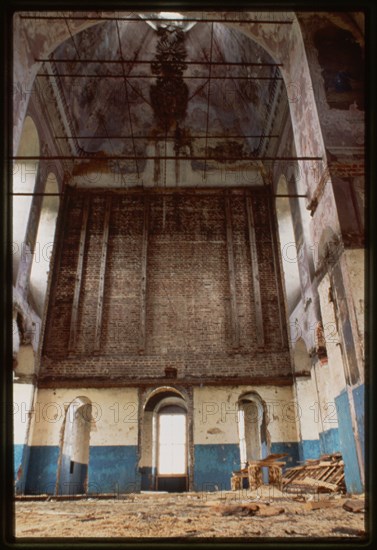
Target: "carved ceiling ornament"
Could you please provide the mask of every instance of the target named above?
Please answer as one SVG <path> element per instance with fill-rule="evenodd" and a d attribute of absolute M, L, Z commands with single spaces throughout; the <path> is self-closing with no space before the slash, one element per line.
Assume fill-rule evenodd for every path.
<path fill-rule="evenodd" d="M 152 74 L 156 75 L 157 79 L 155 84 L 151 85 L 150 92 L 150 98 L 156 121 L 159 127 L 167 133 L 173 125 L 177 128 L 186 116 L 188 100 L 188 88 L 182 77 L 183 73 L 187 68 L 185 61 L 187 54 L 185 46 L 185 37 L 184 32 L 180 29 L 175 29 L 171 30 L 164 28 L 160 28 L 156 31 L 159 37 L 156 54 L 151 65 Z"/>

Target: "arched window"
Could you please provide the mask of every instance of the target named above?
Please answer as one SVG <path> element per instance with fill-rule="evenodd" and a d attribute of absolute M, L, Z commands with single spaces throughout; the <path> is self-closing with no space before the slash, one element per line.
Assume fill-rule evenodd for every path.
<path fill-rule="evenodd" d="M 59 481 L 59 494 L 85 494 L 87 487 L 87 478 L 89 458 L 89 443 L 90 437 L 92 405 L 89 399 L 85 397 L 77 397 L 69 406 L 66 413 L 60 461 L 60 469 L 58 477 Z"/>
<path fill-rule="evenodd" d="M 14 162 L 12 183 L 13 189 L 13 193 L 26 193 L 31 195 L 21 196 L 13 196 L 12 206 L 13 210 L 12 215 L 13 249 L 13 282 L 16 283 L 20 260 L 24 245 L 32 200 L 32 194 L 34 191 L 38 169 L 38 161 L 34 160 L 18 160 Z M 38 133 L 35 125 L 31 117 L 27 116 L 24 124 L 17 156 L 39 156 L 40 152 L 40 145 Z"/>
<path fill-rule="evenodd" d="M 49 269 L 54 240 L 59 204 L 59 196 L 45 196 L 43 200 L 36 241 L 30 278 L 30 289 L 36 310 L 40 317 L 42 317 L 47 287 Z M 45 193 L 58 193 L 59 189 L 55 175 L 51 172 L 47 178 L 45 188 Z"/>

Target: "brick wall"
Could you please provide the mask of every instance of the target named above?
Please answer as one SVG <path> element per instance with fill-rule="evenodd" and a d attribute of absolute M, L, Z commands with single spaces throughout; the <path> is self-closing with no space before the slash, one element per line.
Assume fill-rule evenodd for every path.
<path fill-rule="evenodd" d="M 278 310 L 277 287 L 283 311 L 280 276 L 275 277 L 267 195 L 262 189 L 236 190 L 230 192 L 237 312 L 240 331 L 239 349 L 233 349 L 224 191 L 148 192 L 149 206 L 146 301 L 146 334 L 144 350 L 140 347 L 142 247 L 145 192 L 110 192 L 112 197 L 103 302 L 100 350 L 94 351 L 95 330 L 106 197 L 104 192 L 70 190 L 66 221 L 63 228 L 60 262 L 55 265 L 51 289 L 40 373 L 41 377 L 109 377 L 129 379 L 165 376 L 164 368 L 176 367 L 179 378 L 201 377 L 276 376 L 289 374 L 290 368 L 287 340 L 283 326 L 283 345 Z M 256 327 L 251 260 L 246 209 L 246 192 L 251 193 L 257 243 L 265 341 L 264 349 L 257 349 Z M 77 341 L 73 351 L 68 348 L 84 198 L 85 194 L 90 196 L 90 203 L 77 325 Z"/>

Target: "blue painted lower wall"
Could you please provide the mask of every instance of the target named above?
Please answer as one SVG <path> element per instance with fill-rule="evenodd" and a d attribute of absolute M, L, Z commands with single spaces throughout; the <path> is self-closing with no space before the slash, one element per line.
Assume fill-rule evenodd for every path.
<path fill-rule="evenodd" d="M 357 424 L 358 428 L 359 438 L 361 446 L 363 461 L 365 465 L 365 411 L 364 388 L 364 384 L 363 384 L 353 390 L 353 395 L 356 413 Z"/>
<path fill-rule="evenodd" d="M 58 490 L 60 494 L 70 494 L 83 491 L 83 483 L 88 472 L 88 493 L 94 494 L 99 493 L 108 493 L 131 492 L 140 490 L 140 476 L 137 471 L 137 446 L 107 446 L 101 447 L 90 447 L 89 465 L 74 463 L 73 474 L 69 474 L 70 470 L 70 460 L 66 456 L 66 461 L 62 460 L 61 473 Z M 18 490 L 26 494 L 55 494 L 58 465 L 59 451 L 59 446 L 33 446 L 29 448 L 30 456 L 25 485 Z M 17 449 L 17 462 L 20 455 L 20 449 Z"/>
<path fill-rule="evenodd" d="M 194 445 L 194 464 L 193 491 L 206 491 L 229 490 L 232 471 L 240 469 L 240 452 L 238 444 L 220 444 L 216 445 Z M 296 466 L 299 460 L 299 442 L 278 442 L 271 444 L 270 453 L 286 453 L 286 467 Z"/>
<path fill-rule="evenodd" d="M 345 479 L 347 490 L 352 493 L 359 493 L 363 491 L 360 475 L 357 456 L 354 436 L 352 428 L 351 414 L 350 412 L 348 395 L 345 389 L 335 400 L 338 418 L 339 430 L 339 438 L 340 448 L 344 461 Z"/>
<path fill-rule="evenodd" d="M 228 444 L 206 445 L 194 445 L 194 464 L 193 491 L 206 491 L 229 490 L 232 471 L 240 469 L 240 450 L 238 444 Z"/>
<path fill-rule="evenodd" d="M 270 451 L 271 454 L 287 454 L 288 456 L 283 459 L 287 464 L 283 467 L 283 470 L 297 465 L 300 459 L 299 450 L 299 442 L 276 442 L 272 443 L 271 442 Z"/>
<path fill-rule="evenodd" d="M 85 486 L 88 470 L 88 466 L 89 465 L 71 461 L 71 457 L 63 454 L 62 458 L 59 482 L 59 494 L 67 495 L 72 494 L 85 494 Z"/>
<path fill-rule="evenodd" d="M 19 467 L 22 465 L 22 462 L 25 445 L 23 444 L 14 444 L 13 448 L 14 464 L 14 479 L 17 479 L 17 475 Z"/>
<path fill-rule="evenodd" d="M 139 491 L 141 481 L 137 466 L 138 462 L 137 446 L 97 446 L 90 447 L 88 477 L 88 493 L 92 494 L 99 493 L 122 493 Z"/>
<path fill-rule="evenodd" d="M 320 442 L 318 438 L 314 440 L 304 440 L 300 442 L 299 447 L 299 451 L 300 461 L 303 462 L 309 459 L 318 459 L 321 453 L 320 446 Z"/>
<path fill-rule="evenodd" d="M 56 485 L 57 467 L 59 455 L 59 446 L 31 446 L 30 448 L 29 462 L 25 487 L 25 494 L 54 494 Z"/>
<path fill-rule="evenodd" d="M 331 454 L 340 451 L 339 432 L 338 428 L 332 428 L 319 434 L 320 452 L 322 454 Z"/>

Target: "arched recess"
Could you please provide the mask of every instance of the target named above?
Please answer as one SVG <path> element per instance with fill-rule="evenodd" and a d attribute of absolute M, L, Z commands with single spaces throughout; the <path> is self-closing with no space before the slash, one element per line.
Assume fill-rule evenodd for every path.
<path fill-rule="evenodd" d="M 12 189 L 13 193 L 26 193 L 31 194 L 26 196 L 13 196 L 12 205 L 13 259 L 13 283 L 16 283 L 22 253 L 25 253 L 25 240 L 32 200 L 38 171 L 38 161 L 15 160 L 13 166 Z M 40 142 L 38 132 L 35 123 L 31 117 L 27 116 L 24 123 L 17 155 L 20 156 L 38 156 L 40 153 Z"/>
<path fill-rule="evenodd" d="M 301 292 L 300 275 L 298 263 L 299 259 L 299 255 L 303 250 L 299 251 L 296 243 L 290 203 L 290 199 L 285 197 L 276 197 L 276 212 L 278 224 L 279 235 L 281 255 L 286 293 L 288 310 L 291 313 L 301 297 Z M 278 181 L 277 192 L 278 195 L 288 195 L 288 184 L 283 174 Z"/>
<path fill-rule="evenodd" d="M 62 431 L 61 448 L 59 460 L 57 482 L 57 492 L 64 495 L 73 494 L 83 494 L 87 492 L 88 479 L 87 481 L 89 458 L 89 446 L 92 417 L 92 405 L 90 400 L 84 396 L 80 396 L 71 402 L 66 412 L 65 418 Z"/>
<path fill-rule="evenodd" d="M 307 347 L 303 339 L 299 338 L 296 342 L 294 346 L 294 368 L 295 374 L 300 375 L 310 375 L 311 367 L 311 362 L 307 348 Z"/>
<path fill-rule="evenodd" d="M 188 491 L 189 450 L 189 436 L 187 412 L 187 402 L 184 396 L 174 388 L 166 387 L 155 390 L 149 397 L 144 407 L 141 429 L 141 452 L 140 469 L 142 478 L 141 483 L 142 490 L 161 490 L 175 492 Z"/>
<path fill-rule="evenodd" d="M 54 243 L 56 224 L 60 201 L 58 196 L 45 196 L 43 199 L 41 210 L 34 254 L 30 278 L 30 290 L 35 308 L 38 315 L 42 318 L 46 294 L 51 257 Z M 49 173 L 46 180 L 45 189 L 45 193 L 58 193 L 59 189 L 58 183 L 55 174 Z"/>
<path fill-rule="evenodd" d="M 238 403 L 238 425 L 240 446 L 241 468 L 245 468 L 247 461 L 259 460 L 268 456 L 269 448 L 267 433 L 267 425 L 266 410 L 263 401 L 257 393 L 251 392 L 240 396 Z"/>

